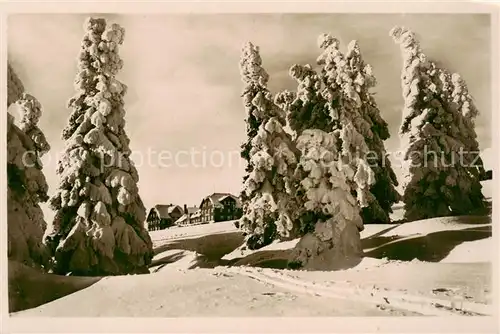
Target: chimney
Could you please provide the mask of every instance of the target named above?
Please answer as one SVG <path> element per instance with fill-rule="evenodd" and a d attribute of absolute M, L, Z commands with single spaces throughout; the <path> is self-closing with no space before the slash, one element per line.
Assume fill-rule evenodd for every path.
<path fill-rule="evenodd" d="M 188 211 L 187 206 L 188 205 L 184 204 L 184 213 L 187 214 L 188 214 Z"/>

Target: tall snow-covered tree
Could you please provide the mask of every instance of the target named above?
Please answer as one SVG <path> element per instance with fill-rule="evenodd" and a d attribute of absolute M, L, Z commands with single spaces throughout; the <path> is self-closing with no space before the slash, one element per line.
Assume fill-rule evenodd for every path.
<path fill-rule="evenodd" d="M 318 44 L 323 51 L 316 61 L 322 68 L 319 76 L 325 88 L 321 92 L 327 103 L 332 120 L 333 129 L 342 128 L 342 119 L 348 119 L 350 124 L 354 127 L 356 134 L 365 139 L 359 141 L 363 147 L 351 147 L 350 151 L 344 153 L 344 161 L 353 161 L 355 156 L 368 163 L 375 174 L 375 181 L 363 195 L 365 203 L 361 203 L 361 213 L 364 223 L 386 223 L 390 221 L 389 215 L 392 211 L 391 206 L 401 198 L 395 189 L 397 182 L 396 176 L 387 157 L 383 142 L 389 135 L 387 124 L 382 118 L 373 96 L 370 91 L 376 82 L 370 65 L 364 63 L 357 42 L 353 40 L 349 45 L 345 56 L 339 49 L 339 41 L 328 34 L 321 34 L 318 40 Z M 353 193 L 356 197 L 356 186 L 351 182 Z"/>
<path fill-rule="evenodd" d="M 298 134 L 296 143 L 299 150 L 299 160 L 294 177 L 295 201 L 296 205 L 295 222 L 297 233 L 302 236 L 294 251 L 289 264 L 308 269 L 331 270 L 349 267 L 357 263 L 362 255 L 362 250 L 359 233 L 363 228 L 363 223 L 359 214 L 361 205 L 366 205 L 370 186 L 373 182 L 373 173 L 361 154 L 350 159 L 349 155 L 354 149 L 365 154 L 367 149 L 364 139 L 357 131 L 348 118 L 341 116 L 346 112 L 343 108 L 341 91 L 330 90 L 323 95 L 322 82 L 320 76 L 308 65 L 293 65 L 290 69 L 290 74 L 298 83 L 297 94 L 281 96 L 280 100 L 287 108 L 291 128 Z"/>
<path fill-rule="evenodd" d="M 477 108 L 465 82 L 461 76 L 457 73 L 453 73 L 451 76 L 451 85 L 453 88 L 451 95 L 445 94 L 452 105 L 457 107 L 459 112 L 463 115 L 463 121 L 465 129 L 463 141 L 466 146 L 467 152 L 471 152 L 471 157 L 477 160 L 473 163 L 471 163 L 472 167 L 477 169 L 481 180 L 485 177 L 485 172 L 483 162 L 479 154 L 480 149 L 475 130 L 475 119 L 479 113 Z M 441 74 L 446 77 L 446 80 L 450 80 L 450 74 L 446 73 Z M 453 127 L 454 133 L 458 132 Z"/>
<path fill-rule="evenodd" d="M 247 137 L 246 142 L 241 145 L 241 157 L 247 162 L 246 173 L 243 178 L 243 183 L 247 180 L 254 167 L 250 162 L 251 159 L 250 152 L 252 148 L 252 140 L 257 134 L 259 128 L 262 123 L 262 119 L 258 115 L 258 110 L 252 103 L 253 99 L 262 91 L 266 91 L 269 78 L 268 74 L 262 66 L 262 61 L 258 47 L 248 43 L 242 50 L 239 66 L 242 80 L 245 85 L 242 93 L 243 101 L 246 113 L 246 131 Z M 244 189 L 240 195 L 244 205 L 248 201 Z"/>
<path fill-rule="evenodd" d="M 400 45 L 403 60 L 402 87 L 404 101 L 403 120 L 400 132 L 404 149 L 404 187 L 405 219 L 413 220 L 450 215 L 466 215 L 484 210 L 485 204 L 481 189 L 480 179 L 484 169 L 478 159 L 479 151 L 473 121 L 477 111 L 463 81 L 458 75 L 449 73 L 446 69 L 438 67 L 436 63 L 428 59 L 422 51 L 414 33 L 405 27 L 394 27 L 390 33 L 396 43 Z"/>
<path fill-rule="evenodd" d="M 243 216 L 241 220 L 241 227 L 248 235 L 247 244 L 250 249 L 255 249 L 265 246 L 278 237 L 288 237 L 294 231 L 293 218 L 294 208 L 292 182 L 297 158 L 290 135 L 283 129 L 286 123 L 283 111 L 274 103 L 272 95 L 267 88 L 268 75 L 261 66 L 261 62 L 258 47 L 248 42 L 244 47 L 240 67 L 243 79 L 246 86 L 243 97 L 248 116 L 247 122 L 255 122 L 248 125 L 249 130 L 259 123 L 255 130 L 249 131 L 249 136 L 247 144 L 248 169 L 249 173 L 244 183 L 244 197 Z"/>
<path fill-rule="evenodd" d="M 303 236 L 293 251 L 289 265 L 311 270 L 334 270 L 352 267 L 360 261 L 363 253 L 359 232 L 363 230 L 363 223 L 360 214 L 360 203 L 364 202 L 363 198 L 356 199 L 352 194 L 351 181 L 359 188 L 357 194 L 361 198 L 364 191 L 373 181 L 373 173 L 368 165 L 361 159 L 357 159 L 355 168 L 350 164 L 343 161 L 343 151 L 347 151 L 361 139 L 348 119 L 344 119 L 342 128 L 335 131 L 338 133 L 328 133 L 319 129 L 305 129 L 297 139 L 297 148 L 301 151 L 300 160 L 296 171 L 297 189 L 297 201 L 304 204 L 300 210 L 300 231 Z"/>
<path fill-rule="evenodd" d="M 49 266 L 50 253 L 43 243 L 43 236 L 47 225 L 40 207 L 39 203 L 44 202 L 48 199 L 47 193 L 48 187 L 42 168 L 40 157 L 47 152 L 50 148 L 43 133 L 37 125 L 42 113 L 41 105 L 36 98 L 24 92 L 24 86 L 9 64 L 8 69 L 8 105 L 14 104 L 19 112 L 20 118 L 16 123 L 13 115 L 7 113 L 7 177 L 8 181 L 7 200 L 8 259 L 21 262 L 29 266 L 47 270 Z"/>
<path fill-rule="evenodd" d="M 118 53 L 118 48 L 124 41 L 124 29 L 116 24 L 107 25 L 105 19 L 89 18 L 85 23 L 85 31 L 78 61 L 78 72 L 75 82 L 76 95 L 69 100 L 68 107 L 73 110 L 62 136 L 66 141 L 65 151 L 58 164 L 59 188 L 50 201 L 51 208 L 56 212 L 51 230 L 46 239 L 55 254 L 55 272 L 62 274 L 85 275 L 104 275 L 148 272 L 147 267 L 152 258 L 152 242 L 144 224 L 146 212 L 138 191 L 138 173 L 130 157 L 129 139 L 125 132 L 125 112 L 123 99 L 127 87 L 116 79 L 116 75 L 123 65 Z"/>
<path fill-rule="evenodd" d="M 374 197 L 374 201 L 367 207 L 362 209 L 362 215 L 364 223 L 387 223 L 390 221 L 389 214 L 392 213 L 392 205 L 400 201 L 401 197 L 396 188 L 398 185 L 397 177 L 392 168 L 391 163 L 386 153 L 384 143 L 390 136 L 387 122 L 383 119 L 371 89 L 375 87 L 377 82 L 373 72 L 372 67 L 363 60 L 360 48 L 357 41 L 353 40 L 348 45 L 346 55 L 347 71 L 358 94 L 361 102 L 358 110 L 362 118 L 369 126 L 369 128 L 364 125 L 358 128 L 358 129 L 365 139 L 367 145 L 370 152 L 369 161 L 371 167 L 375 175 L 375 181 L 370 190 Z"/>

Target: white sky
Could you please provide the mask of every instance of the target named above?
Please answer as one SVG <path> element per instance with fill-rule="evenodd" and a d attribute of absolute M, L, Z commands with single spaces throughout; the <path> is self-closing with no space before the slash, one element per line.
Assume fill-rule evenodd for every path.
<path fill-rule="evenodd" d="M 125 27 L 125 41 L 120 50 L 125 65 L 118 78 L 130 87 L 126 99 L 126 129 L 131 141 L 131 149 L 144 154 L 149 151 L 166 151 L 172 154 L 185 150 L 206 151 L 209 157 L 212 151 L 223 152 L 226 158 L 223 166 L 217 166 L 219 156 L 214 156 L 216 166 L 179 166 L 161 167 L 144 163 L 138 166 L 140 194 L 147 208 L 158 203 L 199 204 L 201 198 L 213 192 L 240 192 L 244 166 L 239 157 L 240 144 L 245 140 L 245 112 L 240 98 L 242 87 L 238 65 L 241 47 L 246 40 L 260 46 L 264 66 L 271 76 L 270 87 L 273 92 L 284 89 L 296 89 L 296 84 L 288 76 L 288 69 L 295 63 L 313 63 L 320 52 L 316 46 L 316 37 L 325 31 L 337 37 L 344 46 L 352 39 L 358 39 L 365 60 L 373 66 L 378 82 L 376 98 L 383 116 L 390 125 L 392 138 L 385 143 L 388 151 L 395 151 L 399 144 L 398 130 L 401 118 L 402 101 L 400 85 L 401 59 L 399 48 L 387 34 L 394 25 L 407 25 L 420 36 L 424 53 L 438 60 L 451 70 L 459 72 L 466 81 L 481 113 L 477 121 L 477 130 L 482 150 L 491 146 L 490 21 L 488 15 L 454 14 L 441 15 L 435 14 L 410 15 L 384 14 L 335 14 L 313 15 L 306 14 L 206 15 L 101 15 Z M 76 59 L 83 34 L 83 21 L 89 15 L 73 14 L 9 15 L 8 24 L 8 47 L 9 59 L 28 90 L 42 103 L 44 110 L 40 125 L 53 149 L 44 168 L 51 194 L 57 188 L 56 157 L 64 146 L 60 136 L 69 115 L 65 102 L 74 94 L 73 83 L 76 72 Z M 185 155 L 180 163 L 187 164 L 189 158 Z"/>

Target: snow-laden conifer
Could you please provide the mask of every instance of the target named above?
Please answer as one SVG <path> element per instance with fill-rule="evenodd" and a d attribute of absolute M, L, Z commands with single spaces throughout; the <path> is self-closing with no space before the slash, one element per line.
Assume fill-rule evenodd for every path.
<path fill-rule="evenodd" d="M 297 91 L 292 102 L 287 105 L 291 128 L 298 134 L 296 145 L 300 152 L 299 161 L 295 173 L 295 200 L 298 204 L 298 218 L 295 223 L 301 238 L 293 252 L 290 264 L 307 269 L 330 270 L 349 267 L 357 263 L 362 255 L 362 250 L 359 233 L 363 228 L 363 222 L 360 213 L 360 206 L 366 206 L 370 199 L 369 187 L 374 181 L 374 174 L 362 155 L 368 151 L 365 141 L 345 114 L 352 110 L 344 109 L 351 105 L 340 86 L 325 86 L 322 77 L 308 65 L 293 65 L 290 69 L 290 74 L 298 83 Z"/>
<path fill-rule="evenodd" d="M 286 124 L 284 111 L 275 103 L 272 95 L 267 88 L 267 82 L 269 77 L 263 68 L 258 47 L 248 42 L 243 49 L 240 69 L 245 87 L 243 97 L 245 107 L 247 111 L 247 127 L 248 141 L 244 146 L 243 157 L 247 157 L 248 162 L 247 175 L 244 182 L 243 199 L 243 215 L 240 226 L 248 233 L 247 244 L 249 248 L 254 249 L 264 246 L 279 237 L 289 237 L 294 228 L 293 221 L 293 175 L 297 161 L 296 155 L 290 135 L 284 129 Z"/>
<path fill-rule="evenodd" d="M 259 116 L 258 111 L 252 103 L 253 98 L 262 90 L 267 90 L 267 84 L 269 79 L 269 75 L 262 66 L 262 61 L 258 47 L 248 43 L 242 50 L 239 66 L 241 78 L 244 84 L 244 88 L 242 92 L 243 103 L 246 114 L 245 124 L 246 122 L 246 140 L 241 146 L 241 156 L 247 163 L 243 182 L 245 182 L 252 171 L 253 166 L 250 162 L 250 151 L 252 147 L 252 140 L 256 135 L 260 125 L 262 124 L 262 117 Z M 247 200 L 245 191 L 242 191 L 241 198 L 244 204 Z"/>
<path fill-rule="evenodd" d="M 403 61 L 403 68 L 401 77 L 404 102 L 401 132 L 404 155 L 404 198 L 406 219 L 413 220 L 440 216 L 469 214 L 481 211 L 486 207 L 481 190 L 480 178 L 484 170 L 478 157 L 479 151 L 474 128 L 474 121 L 477 111 L 462 79 L 456 74 L 452 74 L 429 59 L 424 54 L 414 33 L 405 27 L 394 27 L 390 33 L 396 43 L 400 45 Z"/>
<path fill-rule="evenodd" d="M 296 172 L 298 203 L 301 203 L 299 220 L 302 237 L 292 253 L 290 264 L 304 269 L 323 270 L 332 270 L 350 267 L 358 263 L 362 255 L 362 250 L 359 232 L 363 230 L 363 223 L 360 214 L 360 207 L 359 202 L 364 199 L 356 199 L 352 194 L 351 182 L 357 183 L 361 188 L 372 182 L 373 174 L 370 168 L 360 161 L 355 171 L 350 164 L 345 164 L 342 160 L 342 150 L 348 150 L 352 140 L 356 140 L 352 126 L 348 120 L 343 120 L 342 130 L 335 130 L 342 133 L 328 133 L 319 129 L 305 129 L 297 140 L 297 147 L 300 151 L 300 159 Z M 342 137 L 342 143 L 339 143 L 339 137 Z M 358 194 L 364 193 L 360 190 Z"/>
<path fill-rule="evenodd" d="M 290 68 L 289 72 L 290 76 L 296 80 L 298 84 L 297 91 L 292 101 L 287 106 L 287 117 L 289 121 L 290 127 L 293 130 L 299 135 L 306 129 L 320 129 L 329 133 L 332 129 L 332 119 L 329 112 L 328 106 L 328 102 L 322 95 L 322 86 L 321 79 L 317 73 L 308 65 L 303 66 L 296 64 Z"/>
<path fill-rule="evenodd" d="M 56 272 L 80 275 L 98 275 L 146 272 L 152 257 L 152 242 L 144 224 L 146 211 L 138 192 L 138 173 L 130 157 L 129 139 L 125 131 L 125 121 L 124 96 L 128 87 L 116 79 L 116 75 L 123 65 L 117 50 L 124 40 L 124 29 L 116 24 L 107 25 L 104 19 L 89 18 L 85 24 L 85 30 L 78 61 L 78 71 L 75 83 L 76 95 L 69 100 L 68 106 L 72 111 L 67 125 L 63 131 L 63 137 L 66 141 L 65 151 L 58 164 L 59 187 L 50 201 L 51 207 L 56 213 L 51 229 L 46 239 L 55 254 Z"/>
<path fill-rule="evenodd" d="M 380 222 L 389 222 L 390 205 L 397 199 L 397 194 L 394 188 L 395 175 L 387 161 L 384 147 L 379 133 L 372 131 L 380 129 L 383 138 L 389 134 L 383 132 L 386 126 L 374 104 L 374 100 L 369 94 L 369 89 L 375 82 L 370 66 L 364 64 L 360 57 L 359 48 L 354 41 L 349 45 L 347 57 L 339 50 L 339 40 L 327 34 L 321 34 L 318 39 L 318 46 L 323 50 L 322 54 L 318 57 L 317 62 L 321 67 L 320 76 L 323 86 L 322 95 L 327 102 L 327 106 L 332 122 L 332 127 L 336 134 L 343 134 L 338 143 L 348 140 L 349 144 L 342 144 L 341 154 L 343 162 L 354 170 L 370 167 L 375 176 L 361 186 L 360 182 L 348 181 L 351 186 L 353 195 L 357 197 L 362 211 L 362 216 L 365 223 Z"/>
<path fill-rule="evenodd" d="M 20 118 L 16 123 L 13 115 L 7 113 L 7 177 L 8 181 L 7 194 L 7 206 L 8 256 L 9 260 L 18 261 L 30 266 L 48 270 L 50 255 L 48 250 L 43 243 L 43 236 L 47 226 L 39 203 L 44 202 L 48 199 L 48 186 L 42 170 L 42 164 L 40 159 L 50 148 L 45 136 L 38 126 L 38 122 L 42 114 L 42 106 L 36 98 L 24 92 L 24 86 L 9 64 L 8 67 L 8 105 L 14 104 L 19 112 Z"/>
<path fill-rule="evenodd" d="M 13 103 L 20 99 L 25 90 L 24 86 L 20 79 L 8 61 L 7 68 L 7 105 L 9 106 Z"/>
<path fill-rule="evenodd" d="M 354 40 L 348 44 L 345 58 L 347 63 L 347 72 L 361 101 L 358 111 L 364 121 L 358 129 L 363 136 L 370 152 L 367 159 L 375 175 L 375 181 L 370 190 L 374 197 L 374 201 L 368 206 L 362 209 L 362 215 L 364 223 L 388 223 L 390 220 L 389 216 L 392 211 L 392 205 L 400 201 L 401 197 L 397 191 L 398 181 L 386 152 L 384 141 L 391 137 L 390 135 L 387 122 L 383 119 L 371 89 L 375 87 L 377 82 L 370 64 L 365 63 L 358 42 Z M 364 125 L 368 124 L 369 128 Z"/>

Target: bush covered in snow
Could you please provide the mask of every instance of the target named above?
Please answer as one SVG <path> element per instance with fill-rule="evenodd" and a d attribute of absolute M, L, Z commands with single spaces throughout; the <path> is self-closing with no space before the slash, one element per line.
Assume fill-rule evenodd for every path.
<path fill-rule="evenodd" d="M 463 80 L 457 73 L 452 74 L 425 56 L 414 33 L 403 27 L 394 27 L 390 33 L 396 43 L 400 45 L 403 59 L 403 68 L 401 77 L 404 101 L 403 120 L 400 130 L 405 153 L 404 178 L 404 187 L 405 219 L 412 220 L 450 215 L 461 215 L 481 212 L 485 207 L 485 202 L 482 194 L 480 181 L 483 177 L 484 169 L 479 154 L 479 148 L 474 127 L 474 119 L 478 112 Z"/>
<path fill-rule="evenodd" d="M 8 93 L 8 105 L 15 103 L 20 113 L 21 119 L 16 126 L 13 115 L 7 114 L 7 177 L 8 181 L 7 196 L 7 202 L 8 258 L 37 268 L 48 269 L 50 255 L 42 240 L 46 227 L 46 223 L 39 202 L 45 202 L 48 198 L 47 194 L 48 188 L 42 169 L 40 157 L 50 149 L 44 135 L 37 125 L 42 112 L 41 105 L 34 97 L 23 92 L 24 88 L 22 83 L 9 64 L 7 81 Z"/>
<path fill-rule="evenodd" d="M 67 126 L 63 131 L 63 137 L 66 141 L 65 153 L 58 164 L 59 188 L 50 201 L 51 208 L 56 211 L 51 230 L 46 239 L 55 254 L 56 272 L 80 275 L 101 275 L 146 272 L 152 257 L 152 243 L 144 224 L 146 212 L 138 192 L 138 173 L 130 158 L 129 139 L 124 131 L 125 121 L 124 97 L 127 87 L 115 78 L 123 63 L 118 54 L 118 48 L 124 39 L 124 29 L 116 24 L 107 25 L 104 19 L 89 18 L 85 24 L 85 30 L 78 61 L 78 73 L 75 81 L 76 95 L 69 100 L 68 107 L 72 109 Z"/>

